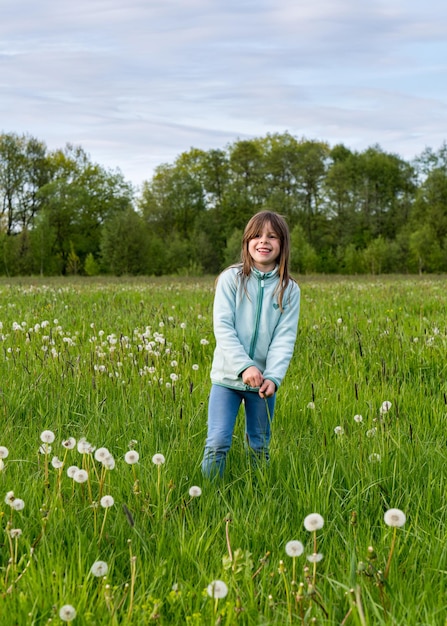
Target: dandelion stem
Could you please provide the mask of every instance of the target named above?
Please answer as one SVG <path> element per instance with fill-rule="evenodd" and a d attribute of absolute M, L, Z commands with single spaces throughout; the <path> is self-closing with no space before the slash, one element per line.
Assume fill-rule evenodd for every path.
<path fill-rule="evenodd" d="M 317 561 L 315 560 L 313 564 L 313 573 L 312 582 L 314 589 L 316 585 L 316 575 L 317 565 Z M 313 533 L 314 535 L 313 540 L 314 538 L 314 554 L 317 554 L 317 536 L 316 529 Z"/>
<path fill-rule="evenodd" d="M 392 541 L 388 558 L 384 573 L 384 578 L 385 580 L 388 576 L 392 558 L 394 551 L 397 533 L 397 527 L 394 527 Z"/>
<path fill-rule="evenodd" d="M 233 562 L 233 557 L 230 540 L 229 533 L 229 525 L 231 520 L 228 516 L 226 519 L 226 524 L 225 531 L 227 547 L 230 562 Z"/>
<path fill-rule="evenodd" d="M 100 532 L 98 540 L 98 545 L 101 541 L 105 525 L 108 510 L 108 506 L 107 508 L 105 508 L 104 516 Z"/>
<path fill-rule="evenodd" d="M 129 541 L 130 560 L 131 568 L 130 596 L 128 613 L 127 614 L 127 620 L 130 621 L 133 610 L 134 592 L 135 587 L 136 571 L 136 556 L 132 555 L 132 550 L 131 541 Z"/>

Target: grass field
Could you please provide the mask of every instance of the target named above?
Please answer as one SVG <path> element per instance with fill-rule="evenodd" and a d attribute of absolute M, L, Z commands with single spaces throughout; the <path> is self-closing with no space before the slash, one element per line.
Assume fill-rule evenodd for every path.
<path fill-rule="evenodd" d="M 213 349 L 212 318 L 213 279 L 29 280 L 0 281 L 0 483 L 1 487 L 0 616 L 1 626 L 57 623 L 72 620 L 74 624 L 276 625 L 297 624 L 433 626 L 447 624 L 447 506 L 446 502 L 447 420 L 447 281 L 446 277 L 303 278 L 300 327 L 294 358 L 278 395 L 269 466 L 251 467 L 245 452 L 241 413 L 223 481 L 204 482 L 199 467 L 205 438 L 209 371 Z M 384 515 L 392 509 L 399 509 L 391 521 Z"/>

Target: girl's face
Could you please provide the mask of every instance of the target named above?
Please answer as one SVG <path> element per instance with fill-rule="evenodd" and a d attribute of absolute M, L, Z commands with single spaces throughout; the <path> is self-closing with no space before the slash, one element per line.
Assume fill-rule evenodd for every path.
<path fill-rule="evenodd" d="M 248 241 L 248 251 L 253 261 L 254 267 L 260 271 L 266 273 L 273 270 L 275 267 L 281 251 L 280 239 L 276 232 L 272 230 L 270 222 L 266 222 L 259 233 L 256 233 L 254 237 Z"/>

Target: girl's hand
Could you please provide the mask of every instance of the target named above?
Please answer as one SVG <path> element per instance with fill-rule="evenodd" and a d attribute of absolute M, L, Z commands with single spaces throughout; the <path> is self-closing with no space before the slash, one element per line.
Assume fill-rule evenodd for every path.
<path fill-rule="evenodd" d="M 268 379 L 265 379 L 261 386 L 259 390 L 259 393 L 260 397 L 270 397 L 274 395 L 276 390 L 276 386 L 274 382 Z"/>
<path fill-rule="evenodd" d="M 256 388 L 259 387 L 264 383 L 264 379 L 262 374 L 258 368 L 254 366 L 249 366 L 242 374 L 242 379 L 245 385 Z"/>

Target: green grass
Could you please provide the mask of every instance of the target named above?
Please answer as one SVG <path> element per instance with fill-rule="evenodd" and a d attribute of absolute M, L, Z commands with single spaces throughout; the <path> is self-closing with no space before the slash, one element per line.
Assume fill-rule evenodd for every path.
<path fill-rule="evenodd" d="M 228 624 L 444 625 L 447 605 L 446 482 L 447 441 L 446 278 L 330 278 L 303 277 L 300 328 L 294 358 L 278 396 L 269 467 L 252 468 L 245 453 L 242 412 L 238 422 L 224 480 L 215 483 L 202 480 L 200 464 L 206 432 L 209 373 L 213 350 L 212 317 L 213 279 L 47 279 L 0 281 L 0 445 L 9 449 L 0 476 L 0 594 L 2 626 L 60 623 L 59 610 L 66 603 L 76 608 L 75 624 Z M 95 457 L 61 445 L 68 437 L 85 438 L 96 448 L 107 446 L 115 461 L 115 469 L 105 470 Z M 384 523 L 384 513 L 394 507 L 406 513 L 406 525 L 395 530 Z M 315 536 L 303 528 L 304 517 L 317 511 L 326 522 Z M 220 600 L 209 597 L 206 589 L 213 580 L 224 580 L 229 594 Z M 90 479 L 81 485 L 66 475 L 68 466 L 86 467 Z M 291 560 L 284 545 L 294 538 L 304 543 L 304 555 Z M 49 428 L 56 436 L 47 455 L 39 453 L 41 432 Z M 96 560 L 107 562 L 108 574 L 96 579 L 89 570 Z M 10 490 L 26 504 L 17 512 L 4 500 Z M 140 453 L 138 464 L 128 465 L 123 456 L 132 447 Z M 314 566 L 305 557 L 315 551 L 314 539 L 323 559 Z M 98 503 L 102 495 L 113 495 L 114 505 L 107 510 Z M 166 462 L 158 467 L 151 460 L 155 453 L 164 454 Z M 195 484 L 202 488 L 202 496 L 190 498 L 189 489 Z M 54 455 L 65 463 L 60 471 L 51 465 Z M 388 573 L 384 575 L 395 533 L 395 543 Z M 381 415 L 380 406 L 390 400 L 392 409 Z M 21 529 L 20 537 L 11 536 L 10 529 Z"/>

